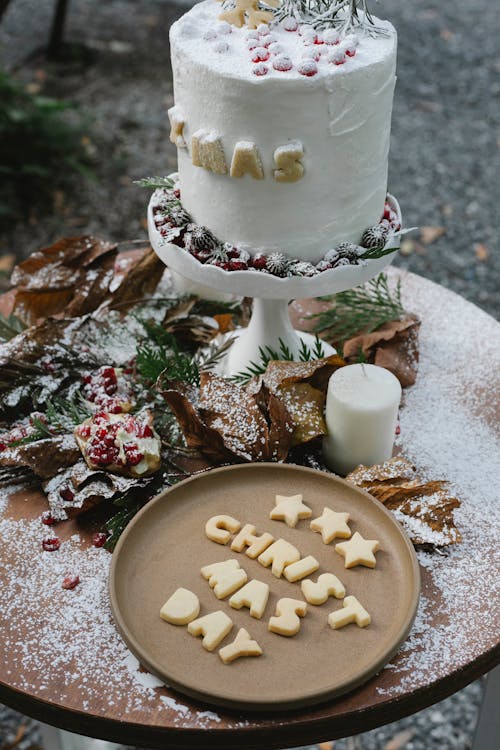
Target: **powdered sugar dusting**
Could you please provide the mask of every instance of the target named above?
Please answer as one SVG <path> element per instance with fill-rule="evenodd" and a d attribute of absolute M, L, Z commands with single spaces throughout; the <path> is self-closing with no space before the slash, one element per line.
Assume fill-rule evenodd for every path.
<path fill-rule="evenodd" d="M 495 430 L 493 396 L 500 391 L 500 328 L 492 319 L 460 298 L 410 274 L 402 279 L 406 307 L 422 316 L 420 371 L 416 386 L 405 391 L 401 420 L 401 441 L 405 455 L 417 464 L 419 473 L 433 479 L 448 479 L 462 504 L 455 517 L 464 539 L 445 556 L 418 552 L 425 582 L 419 610 L 412 632 L 396 657 L 382 672 L 369 696 L 372 702 L 418 688 L 466 664 L 494 645 L 498 630 L 498 512 L 499 440 Z M 251 722 L 234 716 L 203 710 L 169 690 L 141 668 L 120 637 L 113 623 L 107 589 L 111 556 L 103 548 L 85 547 L 77 534 L 66 540 L 61 526 L 61 548 L 54 552 L 42 552 L 41 543 L 47 529 L 37 520 L 15 520 L 10 514 L 15 504 L 19 516 L 19 501 L 11 502 L 3 491 L 0 497 L 0 537 L 11 561 L 2 567 L 2 611 L 0 619 L 0 656 L 3 666 L 3 679 L 15 688 L 73 708 L 109 717 L 181 727 L 239 728 Z M 80 582 L 72 591 L 61 588 L 67 574 L 79 575 Z M 436 608 L 434 590 L 441 592 L 441 606 Z M 252 716 L 251 724 L 267 723 Z"/>

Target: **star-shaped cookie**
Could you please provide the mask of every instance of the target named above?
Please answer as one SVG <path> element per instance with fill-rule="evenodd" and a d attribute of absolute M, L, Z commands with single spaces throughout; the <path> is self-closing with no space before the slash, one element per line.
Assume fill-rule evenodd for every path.
<path fill-rule="evenodd" d="M 312 510 L 302 502 L 303 495 L 286 496 L 276 495 L 275 497 L 276 505 L 270 513 L 270 519 L 284 521 L 290 527 L 295 527 L 299 519 L 309 518 L 312 514 Z"/>
<path fill-rule="evenodd" d="M 347 523 L 350 517 L 348 513 L 342 512 L 336 512 L 324 506 L 322 515 L 311 521 L 310 526 L 311 530 L 321 533 L 324 544 L 328 544 L 336 538 L 340 538 L 347 539 L 351 537 L 351 531 Z"/>
<path fill-rule="evenodd" d="M 336 544 L 335 549 L 345 560 L 345 568 L 350 568 L 361 565 L 371 568 L 375 568 L 376 562 L 374 553 L 379 550 L 380 546 L 378 540 L 368 540 L 363 538 L 359 532 L 355 532 L 351 539 L 346 542 Z"/>

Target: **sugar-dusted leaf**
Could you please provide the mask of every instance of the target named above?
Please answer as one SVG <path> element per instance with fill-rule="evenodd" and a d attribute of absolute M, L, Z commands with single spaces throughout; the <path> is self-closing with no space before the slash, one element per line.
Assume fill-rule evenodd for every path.
<path fill-rule="evenodd" d="M 125 312 L 155 291 L 165 271 L 165 265 L 149 246 L 140 251 L 128 267 L 118 287 L 110 293 L 109 308 L 117 309 L 121 312 Z"/>
<path fill-rule="evenodd" d="M 14 269 L 11 281 L 16 288 L 13 312 L 30 325 L 41 319 L 64 312 L 68 318 L 83 315 L 96 309 L 106 297 L 114 272 L 114 264 L 117 251 L 116 245 L 90 236 L 63 238 L 49 247 L 36 251 Z"/>
<path fill-rule="evenodd" d="M 262 379 L 271 392 L 276 393 L 281 386 L 299 382 L 308 382 L 315 388 L 321 390 L 325 390 L 330 377 L 336 369 L 345 365 L 346 363 L 343 358 L 337 355 L 332 355 L 325 358 L 303 362 L 285 361 L 273 361 L 269 363 Z"/>
<path fill-rule="evenodd" d="M 286 407 L 293 421 L 294 426 L 293 433 L 293 446 L 299 445 L 325 435 L 327 431 L 326 425 L 323 415 L 325 403 L 325 392 L 314 388 L 307 382 L 286 383 L 278 388 L 276 394 Z"/>
<path fill-rule="evenodd" d="M 453 511 L 460 505 L 460 501 L 448 490 L 447 483 L 441 480 L 427 481 L 419 477 L 414 466 L 405 457 L 397 456 L 382 464 L 369 467 L 359 466 L 345 478 L 349 481 L 366 490 L 391 510 L 404 527 L 413 543 L 417 545 L 429 545 L 437 547 L 443 547 L 461 542 L 461 535 L 454 522 Z"/>
<path fill-rule="evenodd" d="M 0 453 L 0 466 L 7 467 L 28 468 L 37 476 L 43 479 L 47 479 L 56 475 L 65 467 L 73 465 L 80 458 L 80 452 L 72 435 L 62 435 L 47 438 L 9 448 Z"/>
<path fill-rule="evenodd" d="M 355 336 L 344 343 L 344 357 L 349 363 L 359 361 L 360 355 L 363 357 L 363 361 L 373 363 L 390 370 L 400 381 L 402 386 L 406 387 L 414 384 L 417 376 L 419 354 L 418 339 L 420 320 L 411 314 L 403 319 L 385 323 L 375 331 Z"/>

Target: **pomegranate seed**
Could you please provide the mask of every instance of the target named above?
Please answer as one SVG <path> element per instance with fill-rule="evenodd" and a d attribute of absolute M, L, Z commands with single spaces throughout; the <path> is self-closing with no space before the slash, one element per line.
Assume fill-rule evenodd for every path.
<path fill-rule="evenodd" d="M 229 262 L 229 270 L 232 271 L 243 270 L 247 270 L 248 266 L 246 262 L 234 260 Z"/>
<path fill-rule="evenodd" d="M 104 546 L 106 542 L 108 537 L 107 533 L 103 532 L 97 532 L 93 534 L 92 539 L 92 545 L 97 548 L 103 547 Z"/>
<path fill-rule="evenodd" d="M 253 52 L 251 57 L 252 61 L 256 63 L 260 62 L 264 62 L 268 60 L 270 56 L 269 52 L 266 48 L 262 47 L 257 47 Z"/>
<path fill-rule="evenodd" d="M 90 375 L 86 375 L 82 377 L 83 383 L 88 384 L 92 381 L 92 376 Z"/>
<path fill-rule="evenodd" d="M 144 455 L 140 452 L 136 444 L 125 444 L 124 449 L 127 462 L 130 466 L 135 466 L 139 464 L 144 459 Z"/>
<path fill-rule="evenodd" d="M 308 59 L 301 62 L 298 67 L 299 74 L 309 77 L 311 77 L 317 74 L 318 70 L 317 66 L 315 61 L 311 59 Z"/>
<path fill-rule="evenodd" d="M 120 402 L 116 400 L 112 400 L 109 404 L 108 409 L 110 413 L 115 414 L 121 413 L 123 412 L 123 408 L 121 403 Z"/>
<path fill-rule="evenodd" d="M 7 446 L 6 442 L 0 441 L 0 452 L 6 450 Z"/>
<path fill-rule="evenodd" d="M 90 436 L 91 429 L 89 424 L 85 424 L 87 425 L 81 425 L 76 428 L 76 431 L 78 435 L 84 438 L 86 438 Z"/>
<path fill-rule="evenodd" d="M 74 499 L 75 495 L 73 491 L 68 487 L 64 487 L 66 488 L 61 489 L 59 493 L 61 498 L 65 501 L 68 502 L 72 502 Z"/>
<path fill-rule="evenodd" d="M 50 511 L 46 511 L 42 514 L 41 518 L 42 524 L 49 526 L 55 525 L 56 521 L 50 513 Z"/>
<path fill-rule="evenodd" d="M 178 188 L 173 191 L 174 196 L 179 199 L 181 195 L 181 191 Z"/>
<path fill-rule="evenodd" d="M 401 431 L 401 430 L 399 423 L 396 427 L 395 432 L 396 435 L 400 435 Z"/>
<path fill-rule="evenodd" d="M 293 66 L 291 59 L 285 56 L 281 56 L 276 58 L 273 62 L 273 67 L 275 70 L 283 72 L 291 70 Z"/>
<path fill-rule="evenodd" d="M 58 550 L 60 547 L 61 543 L 58 537 L 46 537 L 42 542 L 42 547 L 44 551 L 52 552 Z"/>
<path fill-rule="evenodd" d="M 138 436 L 142 438 L 150 438 L 154 437 L 154 434 L 152 429 L 148 424 L 141 426 L 138 431 Z"/>
<path fill-rule="evenodd" d="M 80 579 L 78 575 L 68 574 L 63 580 L 62 584 L 62 588 L 68 590 L 72 590 L 80 583 Z"/>

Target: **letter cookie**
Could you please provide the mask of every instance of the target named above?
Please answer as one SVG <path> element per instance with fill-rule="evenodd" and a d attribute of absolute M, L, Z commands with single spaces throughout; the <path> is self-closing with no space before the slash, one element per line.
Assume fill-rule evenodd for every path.
<path fill-rule="evenodd" d="M 249 547 L 246 551 L 246 555 L 252 559 L 256 558 L 274 542 L 274 537 L 270 534 L 266 532 L 259 536 L 256 535 L 256 527 L 250 524 L 246 524 L 234 539 L 231 545 L 231 550 L 239 552 L 242 552 L 245 547 Z"/>
<path fill-rule="evenodd" d="M 326 602 L 330 595 L 340 599 L 344 597 L 346 592 L 345 588 L 341 581 L 332 573 L 324 573 L 319 576 L 316 583 L 309 579 L 302 581 L 301 586 L 302 593 L 307 602 L 317 606 Z"/>
<path fill-rule="evenodd" d="M 202 642 L 203 647 L 208 651 L 213 651 L 231 630 L 233 626 L 231 618 L 224 612 L 219 610 L 204 616 L 193 621 L 188 624 L 188 632 L 195 637 L 204 636 Z"/>
<path fill-rule="evenodd" d="M 224 647 L 219 652 L 219 656 L 226 665 L 237 659 L 243 657 L 256 656 L 260 656 L 263 652 L 258 643 L 254 640 L 252 640 L 248 632 L 243 628 L 241 628 L 233 642 Z"/>
<path fill-rule="evenodd" d="M 380 546 L 378 540 L 367 540 L 363 538 L 359 532 L 355 532 L 352 538 L 347 542 L 336 544 L 335 551 L 345 558 L 345 568 L 350 568 L 361 565 L 371 568 L 375 568 L 376 562 L 374 553 L 379 550 Z"/>
<path fill-rule="evenodd" d="M 284 571 L 284 575 L 287 580 L 291 582 L 295 582 L 304 578 L 314 572 L 319 568 L 319 563 L 312 555 L 306 556 L 308 557 L 303 558 L 298 561 L 287 566 Z"/>
<path fill-rule="evenodd" d="M 342 538 L 347 539 L 351 537 L 351 530 L 347 524 L 350 517 L 348 513 L 341 512 L 337 512 L 325 507 L 321 516 L 311 521 L 310 526 L 311 530 L 321 533 L 324 544 L 328 544 L 336 538 Z"/>
<path fill-rule="evenodd" d="M 277 168 L 274 172 L 274 179 L 279 182 L 285 182 L 290 183 L 295 182 L 301 179 L 304 173 L 304 168 L 301 162 L 304 153 L 302 144 L 298 142 L 294 142 L 278 147 L 274 153 L 274 160 Z"/>
<path fill-rule="evenodd" d="M 212 133 L 202 130 L 198 130 L 192 135 L 191 144 L 191 157 L 193 165 L 201 167 L 218 174 L 227 174 L 228 170 L 224 152 L 221 141 L 216 133 Z"/>
<path fill-rule="evenodd" d="M 187 146 L 183 132 L 185 124 L 185 119 L 178 106 L 174 106 L 167 111 L 168 116 L 171 128 L 170 133 L 170 141 L 179 148 L 186 148 Z"/>
<path fill-rule="evenodd" d="M 245 583 L 248 579 L 246 572 L 241 568 L 237 560 L 231 559 L 229 560 L 208 565 L 201 568 L 201 573 L 204 578 L 208 580 L 210 587 L 214 589 L 214 593 L 218 599 L 223 599 L 233 593 Z"/>
<path fill-rule="evenodd" d="M 206 524 L 205 529 L 206 536 L 211 540 L 219 544 L 226 545 L 229 541 L 231 537 L 231 534 L 236 533 L 240 530 L 241 526 L 240 522 L 228 515 L 218 515 L 209 519 Z"/>
<path fill-rule="evenodd" d="M 272 564 L 272 572 L 278 579 L 282 574 L 286 566 L 299 560 L 300 558 L 300 552 L 292 544 L 280 538 L 269 547 L 258 557 L 258 560 L 265 568 Z"/>
<path fill-rule="evenodd" d="M 359 627 L 364 628 L 370 624 L 371 618 L 369 614 L 354 596 L 347 596 L 343 601 L 343 609 L 330 613 L 328 617 L 328 624 L 334 629 L 339 629 L 350 623 L 355 622 Z"/>
<path fill-rule="evenodd" d="M 178 625 L 186 625 L 198 616 L 200 609 L 199 599 L 193 592 L 181 587 L 174 592 L 162 607 L 160 611 L 160 617 L 171 624 Z"/>
<path fill-rule="evenodd" d="M 229 599 L 230 606 L 236 609 L 240 609 L 245 606 L 249 608 L 251 616 L 260 620 L 266 608 L 269 595 L 269 587 L 266 583 L 253 579 L 244 586 Z"/>
<path fill-rule="evenodd" d="M 285 521 L 288 526 L 295 527 L 299 519 L 304 519 L 310 517 L 312 513 L 311 509 L 302 502 L 303 495 L 288 496 L 275 495 L 276 506 L 270 511 L 270 519 Z"/>
<path fill-rule="evenodd" d="M 269 631 L 288 637 L 295 635 L 300 629 L 300 621 L 299 617 L 304 617 L 307 611 L 307 605 L 304 601 L 288 598 L 282 598 L 277 602 L 276 609 L 276 616 L 270 618 L 268 626 Z"/>
<path fill-rule="evenodd" d="M 230 174 L 231 177 L 241 177 L 246 174 L 250 174 L 255 179 L 264 179 L 264 174 L 260 157 L 256 144 L 250 141 L 238 141 L 235 146 L 231 163 Z"/>

